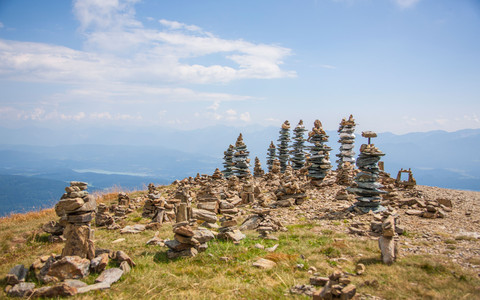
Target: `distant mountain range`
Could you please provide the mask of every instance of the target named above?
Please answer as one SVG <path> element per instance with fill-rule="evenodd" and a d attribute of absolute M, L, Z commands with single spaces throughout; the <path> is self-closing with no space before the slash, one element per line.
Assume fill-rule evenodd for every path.
<path fill-rule="evenodd" d="M 239 133 L 242 132 L 252 160 L 258 155 L 264 167 L 267 148 L 272 140 L 277 143 L 279 128 L 255 126 L 240 128 L 216 126 L 189 131 L 155 128 L 132 129 L 128 128 L 107 129 L 103 128 L 54 129 L 30 128 L 16 129 L 0 128 L 2 143 L 0 147 L 0 216 L 17 211 L 23 211 L 55 203 L 63 192 L 63 188 L 69 180 L 81 180 L 89 183 L 89 190 L 102 190 L 116 185 L 126 189 L 144 188 L 148 183 L 167 184 L 176 179 L 203 174 L 212 174 L 216 167 L 222 169 L 223 155 L 229 144 L 234 144 Z M 400 168 L 411 168 L 418 184 L 458 189 L 480 190 L 480 129 L 469 129 L 455 132 L 435 131 L 404 134 L 381 133 L 371 141 L 387 155 L 383 158 L 386 169 L 394 178 Z M 328 145 L 332 148 L 331 159 L 334 168 L 339 146 L 337 131 L 326 131 L 331 136 Z M 357 156 L 360 144 L 367 141 L 357 132 L 356 149 Z"/>

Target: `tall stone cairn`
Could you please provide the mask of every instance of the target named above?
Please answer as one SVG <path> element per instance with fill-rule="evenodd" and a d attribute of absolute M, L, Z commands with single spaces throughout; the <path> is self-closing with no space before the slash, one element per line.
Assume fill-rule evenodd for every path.
<path fill-rule="evenodd" d="M 243 137 L 241 132 L 237 139 L 235 146 L 236 151 L 233 158 L 234 166 L 233 170 L 235 175 L 240 178 L 243 178 L 251 176 L 249 168 L 250 166 L 249 151 L 247 151 L 247 147 L 243 141 Z"/>
<path fill-rule="evenodd" d="M 292 166 L 293 170 L 299 170 L 305 166 L 305 146 L 304 144 L 306 140 L 304 134 L 307 130 L 303 124 L 303 120 L 300 120 L 298 124 L 293 131 L 294 135 L 293 139 L 294 141 L 292 147 L 293 148 L 292 153 Z"/>
<path fill-rule="evenodd" d="M 362 144 L 360 150 L 360 154 L 356 162 L 356 164 L 360 171 L 354 178 L 355 186 L 348 187 L 347 190 L 357 195 L 355 206 L 361 209 L 362 211 L 367 212 L 371 210 L 377 212 L 385 210 L 385 208 L 380 205 L 382 199 L 379 195 L 387 193 L 384 191 L 379 189 L 384 186 L 378 182 L 380 171 L 378 167 L 378 162 L 384 154 L 372 144 Z M 370 138 L 376 137 L 376 133 L 369 131 L 362 133 L 362 136 L 368 138 L 370 143 Z"/>
<path fill-rule="evenodd" d="M 233 160 L 235 148 L 233 145 L 229 145 L 229 147 L 224 153 L 224 161 L 223 166 L 224 164 L 224 169 L 222 172 L 225 178 L 228 178 L 234 174 L 233 167 L 234 169 L 234 164 Z"/>
<path fill-rule="evenodd" d="M 278 147 L 278 158 L 280 162 L 281 170 L 282 173 L 284 173 L 289 159 L 289 152 L 288 147 L 289 149 L 290 135 L 290 124 L 288 120 L 286 120 L 282 125 L 281 129 L 279 132 L 280 135 L 278 140 L 279 144 L 277 145 Z"/>
<path fill-rule="evenodd" d="M 254 177 L 262 177 L 264 174 L 264 170 L 262 169 L 260 161 L 258 157 L 255 157 L 254 173 Z"/>
<path fill-rule="evenodd" d="M 271 172 L 274 160 L 276 159 L 276 148 L 273 142 L 272 140 L 271 143 L 267 151 L 267 163 L 266 161 L 268 172 Z"/>
<path fill-rule="evenodd" d="M 331 169 L 331 165 L 329 159 L 329 151 L 332 149 L 325 144 L 328 140 L 328 137 L 323 129 L 320 120 L 315 120 L 313 129 L 310 133 L 307 141 L 313 144 L 313 146 L 310 146 L 310 154 L 309 163 L 311 164 L 308 168 L 308 176 L 312 178 L 312 181 L 322 181 L 326 176 L 327 172 Z"/>
<path fill-rule="evenodd" d="M 347 121 L 344 117 L 341 122 L 338 130 L 339 138 L 338 142 L 341 144 L 340 148 L 340 152 L 336 156 L 338 157 L 337 164 L 337 170 L 340 170 L 345 162 L 348 162 L 354 165 L 355 161 L 355 156 L 354 147 L 355 135 L 354 133 L 356 124 L 352 114 L 348 117 Z"/>
<path fill-rule="evenodd" d="M 60 222 L 65 224 L 64 235 L 66 240 L 64 248 L 62 252 L 62 256 L 78 256 L 82 258 L 93 259 L 95 256 L 95 249 L 93 240 L 93 231 L 90 225 L 96 210 L 96 203 L 95 198 L 86 191 L 87 187 L 87 183 L 75 181 L 71 181 L 69 187 L 65 188 L 66 193 L 62 196 L 60 201 L 55 206 L 55 213 L 61 218 Z"/>

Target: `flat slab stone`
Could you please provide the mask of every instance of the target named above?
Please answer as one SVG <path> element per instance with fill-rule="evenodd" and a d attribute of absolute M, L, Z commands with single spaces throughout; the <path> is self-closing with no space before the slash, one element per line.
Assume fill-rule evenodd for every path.
<path fill-rule="evenodd" d="M 95 282 L 105 282 L 110 284 L 110 285 L 114 283 L 120 279 L 124 272 L 122 269 L 118 268 L 111 268 L 105 270 L 96 278 Z"/>
<path fill-rule="evenodd" d="M 108 289 L 110 288 L 110 284 L 107 282 L 102 282 L 94 284 L 79 288 L 77 288 L 77 293 L 80 294 L 86 293 L 91 291 L 98 290 Z"/>
<path fill-rule="evenodd" d="M 265 269 L 270 269 L 277 265 L 276 264 L 275 262 L 267 259 L 261 258 L 252 264 L 252 265 L 258 268 Z"/>
<path fill-rule="evenodd" d="M 146 230 L 146 226 L 141 224 L 134 224 L 136 225 L 127 226 L 123 228 L 120 232 L 122 234 L 134 234 L 142 232 Z"/>
<path fill-rule="evenodd" d="M 7 284 L 12 285 L 14 285 L 21 282 L 24 282 L 28 271 L 28 269 L 26 269 L 24 265 L 20 264 L 12 268 L 6 276 L 6 280 Z"/>
<path fill-rule="evenodd" d="M 408 215 L 410 215 L 421 216 L 423 213 L 423 211 L 419 210 L 411 209 L 412 210 L 407 210 L 404 212 Z"/>
<path fill-rule="evenodd" d="M 26 297 L 30 296 L 33 292 L 35 285 L 34 283 L 26 282 L 20 282 L 12 287 L 7 293 L 8 296 L 13 297 Z"/>

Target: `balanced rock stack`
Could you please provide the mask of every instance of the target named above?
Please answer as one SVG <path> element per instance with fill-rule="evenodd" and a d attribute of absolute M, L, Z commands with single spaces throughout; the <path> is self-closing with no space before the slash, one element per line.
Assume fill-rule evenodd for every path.
<path fill-rule="evenodd" d="M 355 285 L 351 284 L 351 280 L 347 277 L 349 276 L 339 271 L 335 271 L 329 276 L 328 281 L 325 285 L 320 291 L 314 292 L 313 296 L 313 300 L 330 299 L 352 299 L 356 293 L 356 289 Z"/>
<path fill-rule="evenodd" d="M 240 194 L 242 201 L 243 204 L 252 204 L 255 202 L 255 198 L 254 193 L 255 187 L 251 180 L 249 180 L 243 185 L 243 189 L 241 193 Z"/>
<path fill-rule="evenodd" d="M 294 170 L 298 170 L 302 169 L 305 165 L 305 151 L 304 153 L 305 146 L 304 144 L 306 140 L 304 136 L 304 134 L 307 130 L 303 124 L 303 120 L 300 120 L 298 124 L 293 131 L 294 131 L 294 135 L 293 139 L 294 141 L 292 147 L 293 148 L 292 153 L 292 162 L 293 166 L 292 166 Z"/>
<path fill-rule="evenodd" d="M 355 206 L 359 208 L 364 212 L 372 211 L 377 212 L 384 211 L 385 209 L 381 204 L 382 197 L 379 195 L 387 193 L 379 189 L 384 186 L 378 182 L 379 174 L 378 162 L 384 154 L 372 144 L 363 144 L 360 149 L 360 154 L 356 163 L 360 171 L 354 178 L 355 184 L 357 186 L 347 188 L 348 191 L 357 195 Z M 375 132 L 363 132 L 362 136 L 369 138 L 376 137 Z"/>
<path fill-rule="evenodd" d="M 276 206 L 282 207 L 286 207 L 291 206 L 295 204 L 299 205 L 303 203 L 306 197 L 305 190 L 302 185 L 293 174 L 292 166 L 288 165 L 281 181 L 281 184 L 279 188 L 276 192 L 277 199 Z"/>
<path fill-rule="evenodd" d="M 198 253 L 203 251 L 207 249 L 207 242 L 215 237 L 212 232 L 205 228 L 194 229 L 189 221 L 177 222 L 179 223 L 174 224 L 173 229 L 174 234 L 174 239 L 165 241 L 165 245 L 170 249 L 167 252 L 167 257 L 170 259 L 181 257 L 195 257 Z"/>
<path fill-rule="evenodd" d="M 310 147 L 310 154 L 309 163 L 311 164 L 308 168 L 308 176 L 312 178 L 312 183 L 321 182 L 326 176 L 327 172 L 331 169 L 331 165 L 329 159 L 329 151 L 332 149 L 324 143 L 328 141 L 328 137 L 323 129 L 320 121 L 316 120 L 314 123 L 314 126 L 309 134 L 308 141 L 314 145 Z"/>
<path fill-rule="evenodd" d="M 202 209 L 209 211 L 210 211 L 216 214 L 218 213 L 219 205 L 219 201 L 220 199 L 218 193 L 214 191 L 214 190 L 211 185 L 206 185 L 201 188 L 201 189 L 197 194 L 197 208 Z"/>
<path fill-rule="evenodd" d="M 212 179 L 216 180 L 220 180 L 223 179 L 223 175 L 221 171 L 217 168 L 216 168 L 212 176 Z"/>
<path fill-rule="evenodd" d="M 130 204 L 130 200 L 129 196 L 125 193 L 124 192 L 120 192 L 118 195 L 118 205 L 124 206 L 128 207 Z"/>
<path fill-rule="evenodd" d="M 289 158 L 289 149 L 288 151 L 289 146 L 288 144 L 290 141 L 290 124 L 288 120 L 286 120 L 282 125 L 281 129 L 279 132 L 280 135 L 278 141 L 279 141 L 278 148 L 278 158 L 280 162 L 281 172 L 283 173 L 286 169 Z"/>
<path fill-rule="evenodd" d="M 260 161 L 258 157 L 255 157 L 254 173 L 254 177 L 262 177 L 264 174 L 264 170 L 262 169 Z"/>
<path fill-rule="evenodd" d="M 247 151 L 247 147 L 243 141 L 243 137 L 241 133 L 238 137 L 235 146 L 236 153 L 235 151 L 233 160 L 234 164 L 234 172 L 237 177 L 242 178 L 248 177 L 252 175 L 251 174 L 249 168 L 250 166 L 249 151 Z"/>
<path fill-rule="evenodd" d="M 393 216 L 388 216 L 382 224 L 382 235 L 378 241 L 379 247 L 381 251 L 381 258 L 384 264 L 391 264 L 395 261 L 398 256 L 398 247 L 397 242 L 398 238 L 395 225 L 395 220 Z"/>
<path fill-rule="evenodd" d="M 346 186 L 350 186 L 352 184 L 354 169 L 353 165 L 349 162 L 344 162 L 341 167 L 337 171 L 336 183 L 340 185 Z"/>
<path fill-rule="evenodd" d="M 224 153 L 224 161 L 223 166 L 224 164 L 224 169 L 222 172 L 225 178 L 227 178 L 231 177 L 234 173 L 234 164 L 233 160 L 235 149 L 233 145 L 229 145 L 229 147 Z"/>
<path fill-rule="evenodd" d="M 113 225 L 114 221 L 113 217 L 109 214 L 109 210 L 108 206 L 103 203 L 102 203 L 98 205 L 97 210 L 95 217 L 95 225 L 98 227 L 108 226 Z"/>
<path fill-rule="evenodd" d="M 354 163 L 355 159 L 354 145 L 355 137 L 354 130 L 355 132 L 355 121 L 351 114 L 348 120 L 344 118 L 341 122 L 338 131 L 339 135 L 340 151 L 336 156 L 338 157 L 337 164 L 337 169 L 340 170 L 345 162 Z"/>
<path fill-rule="evenodd" d="M 142 217 L 146 218 L 150 218 L 152 221 L 157 222 L 161 224 L 165 219 L 165 209 L 166 201 L 164 197 L 162 197 L 160 193 L 150 193 L 145 201 L 142 213 Z"/>
<path fill-rule="evenodd" d="M 236 242 L 238 242 L 243 239 L 246 238 L 246 235 L 242 233 L 239 229 L 236 229 L 237 221 L 234 217 L 230 216 L 225 216 L 220 219 L 221 225 L 219 229 L 219 233 L 217 237 L 219 239 L 228 240 Z"/>
<path fill-rule="evenodd" d="M 267 160 L 266 165 L 267 163 L 268 172 L 271 172 L 274 160 L 276 159 L 276 148 L 272 140 L 271 143 L 267 151 Z"/>
<path fill-rule="evenodd" d="M 149 183 L 148 186 L 148 193 L 151 194 L 156 193 L 156 189 L 154 184 L 153 183 Z"/>
<path fill-rule="evenodd" d="M 75 181 L 71 181 L 69 187 L 65 188 L 66 193 L 62 196 L 60 201 L 55 206 L 55 212 L 66 224 L 64 232 L 65 243 L 65 247 L 62 252 L 62 256 L 78 256 L 82 258 L 93 259 L 95 256 L 95 251 L 93 239 L 93 231 L 91 228 L 90 223 L 96 210 L 96 202 L 94 197 L 88 194 L 87 190 L 87 183 Z"/>

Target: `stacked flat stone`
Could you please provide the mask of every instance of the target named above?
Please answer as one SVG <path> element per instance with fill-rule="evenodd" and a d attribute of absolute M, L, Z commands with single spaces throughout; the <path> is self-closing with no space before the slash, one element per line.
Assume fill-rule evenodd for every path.
<path fill-rule="evenodd" d="M 306 130 L 304 125 L 303 124 L 303 120 L 300 120 L 298 124 L 293 131 L 294 135 L 293 139 L 294 141 L 292 147 L 293 148 L 292 153 L 292 166 L 294 170 L 298 170 L 302 169 L 305 165 L 305 146 L 304 144 L 306 140 L 304 136 L 304 133 L 308 130 Z"/>
<path fill-rule="evenodd" d="M 234 217 L 230 216 L 225 216 L 220 219 L 221 225 L 219 229 L 219 233 L 217 236 L 218 239 L 228 240 L 232 241 L 237 242 L 247 237 L 246 236 L 246 235 L 242 233 L 239 229 L 236 229 L 237 221 Z"/>
<path fill-rule="evenodd" d="M 280 182 L 280 185 L 275 194 L 277 198 L 276 206 L 281 207 L 287 207 L 291 206 L 295 204 L 299 205 L 303 203 L 306 197 L 305 190 L 302 186 L 301 182 L 294 176 L 292 166 L 288 165 L 286 169 Z"/>
<path fill-rule="evenodd" d="M 254 177 L 262 177 L 264 174 L 265 173 L 261 166 L 261 165 L 260 161 L 258 157 L 255 157 L 254 173 Z"/>
<path fill-rule="evenodd" d="M 356 286 L 352 284 L 348 274 L 337 270 L 332 273 L 328 278 L 327 282 L 321 290 L 314 292 L 313 296 L 313 300 L 328 299 L 340 299 L 344 300 L 353 299 L 356 293 Z M 315 278 L 311 278 L 311 280 Z"/>
<path fill-rule="evenodd" d="M 78 256 L 82 258 L 93 259 L 95 256 L 95 249 L 93 239 L 93 231 L 90 224 L 96 210 L 96 203 L 95 198 L 86 191 L 87 187 L 87 183 L 75 181 L 71 181 L 69 187 L 65 188 L 66 193 L 62 196 L 60 201 L 55 206 L 56 213 L 66 225 L 64 230 L 65 246 L 62 252 L 62 256 Z"/>
<path fill-rule="evenodd" d="M 386 194 L 386 192 L 379 189 L 384 186 L 378 182 L 380 171 L 378 167 L 378 162 L 384 154 L 372 144 L 363 144 L 360 149 L 360 154 L 356 162 L 356 164 L 360 171 L 354 178 L 355 184 L 357 186 L 347 188 L 348 191 L 357 195 L 355 206 L 361 209 L 362 211 L 367 212 L 371 210 L 375 212 L 386 210 L 381 204 L 381 194 Z M 376 134 L 372 132 L 363 132 L 362 136 L 369 138 L 376 137 Z"/>
<path fill-rule="evenodd" d="M 278 158 L 280 162 L 281 172 L 284 173 L 290 156 L 289 157 L 289 152 L 288 147 L 289 149 L 290 135 L 290 124 L 288 120 L 286 120 L 282 125 L 281 129 L 279 132 L 280 135 L 278 140 L 279 144 L 277 145 L 278 147 Z"/>
<path fill-rule="evenodd" d="M 399 250 L 397 242 L 398 240 L 398 236 L 396 232 L 395 221 L 394 216 L 390 215 L 383 221 L 382 226 L 382 235 L 378 241 L 379 247 L 381 251 L 381 256 L 382 262 L 389 265 L 393 263 L 397 259 L 398 255 L 398 250 Z"/>
<path fill-rule="evenodd" d="M 228 178 L 234 175 L 234 164 L 233 160 L 235 149 L 233 145 L 229 145 L 229 147 L 224 153 L 224 161 L 223 166 L 224 164 L 224 169 L 222 172 L 225 178 Z"/>
<path fill-rule="evenodd" d="M 148 192 L 149 194 L 157 192 L 156 191 L 156 189 L 154 184 L 153 183 L 149 183 L 148 188 Z"/>
<path fill-rule="evenodd" d="M 266 165 L 267 163 L 268 172 L 272 172 L 271 171 L 273 164 L 273 163 L 276 158 L 276 148 L 272 140 L 271 143 L 267 151 L 267 160 Z"/>
<path fill-rule="evenodd" d="M 327 172 L 331 169 L 331 165 L 329 159 L 329 151 L 332 149 L 325 144 L 328 140 L 328 137 L 323 129 L 320 121 L 316 120 L 314 123 L 314 126 L 309 134 L 308 141 L 314 145 L 310 147 L 310 156 L 309 161 L 310 165 L 308 168 L 308 176 L 314 181 L 322 181 L 326 176 Z"/>
<path fill-rule="evenodd" d="M 252 204 L 255 202 L 254 191 L 255 187 L 252 181 L 250 180 L 248 180 L 243 186 L 243 188 L 240 194 L 241 199 L 243 204 Z"/>
<path fill-rule="evenodd" d="M 124 192 L 120 192 L 118 195 L 118 204 L 123 206 L 127 206 L 127 208 L 130 204 L 130 200 L 129 196 L 125 193 Z"/>
<path fill-rule="evenodd" d="M 164 197 L 162 197 L 160 193 L 150 193 L 145 201 L 142 214 L 142 217 L 150 219 L 155 222 L 162 223 L 165 219 L 165 209 L 166 201 Z"/>
<path fill-rule="evenodd" d="M 108 206 L 103 203 L 100 203 L 97 208 L 97 211 L 95 217 L 95 225 L 98 227 L 108 226 L 113 225 L 114 221 L 113 217 L 109 214 L 109 210 Z"/>
<path fill-rule="evenodd" d="M 233 170 L 235 175 L 240 178 L 250 177 L 251 175 L 249 168 L 250 166 L 249 151 L 247 151 L 247 147 L 243 141 L 243 137 L 241 133 L 238 137 L 235 146 L 236 153 L 235 151 L 233 160 L 234 166 Z"/>
<path fill-rule="evenodd" d="M 346 186 L 350 186 L 352 183 L 354 171 L 354 169 L 353 165 L 349 162 L 344 162 L 341 167 L 337 170 L 337 174 L 336 183 L 340 185 Z"/>
<path fill-rule="evenodd" d="M 218 193 L 213 189 L 211 185 L 204 185 L 197 194 L 196 196 L 197 204 L 197 208 L 207 210 L 215 213 L 216 215 L 218 212 L 219 206 L 219 202 L 220 198 Z"/>
<path fill-rule="evenodd" d="M 207 242 L 214 238 L 214 236 L 212 232 L 205 228 L 194 229 L 192 225 L 189 221 L 185 221 L 181 222 L 177 222 L 173 227 L 174 239 L 165 241 L 165 245 L 170 249 L 167 252 L 167 257 L 170 259 L 181 257 L 192 257 L 196 256 L 200 252 L 204 251 L 208 248 Z"/>
<path fill-rule="evenodd" d="M 355 156 L 354 147 L 355 135 L 354 133 L 356 124 L 352 114 L 350 115 L 347 121 L 344 117 L 341 122 L 338 131 L 339 135 L 340 151 L 336 156 L 338 157 L 337 164 L 337 169 L 340 170 L 345 162 L 348 162 L 352 164 L 355 163 Z"/>
<path fill-rule="evenodd" d="M 217 167 L 212 175 L 212 179 L 217 180 L 221 180 L 223 178 L 223 174 L 222 173 Z"/>

